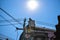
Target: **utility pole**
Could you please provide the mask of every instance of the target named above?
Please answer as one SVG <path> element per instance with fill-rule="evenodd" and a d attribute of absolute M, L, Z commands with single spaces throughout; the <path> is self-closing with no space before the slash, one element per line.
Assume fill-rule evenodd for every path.
<path fill-rule="evenodd" d="M 53 40 L 60 40 L 60 14 L 58 17 L 58 24 L 56 26 L 56 33 L 55 31 L 56 38 Z"/>
<path fill-rule="evenodd" d="M 24 31 L 25 31 L 26 19 L 25 17 L 23 27 Z"/>
<path fill-rule="evenodd" d="M 25 17 L 23 24 L 23 28 L 18 28 L 16 27 L 17 30 L 24 30 L 25 31 L 26 19 Z"/>
<path fill-rule="evenodd" d="M 24 35 L 23 36 L 24 39 L 22 39 L 22 36 L 20 36 L 19 40 L 27 40 L 25 38 L 25 36 L 26 32 L 25 34 L 26 28 L 26 17 L 23 22 L 23 28 L 18 28 L 16 27 L 17 30 L 23 30 L 23 33 L 20 35 Z"/>
<path fill-rule="evenodd" d="M 24 31 L 23 29 L 24 34 L 24 36 L 23 34 L 24 40 L 25 40 L 25 32 L 26 26 L 25 28 L 26 23 L 26 19 L 25 17 L 23 27 Z"/>

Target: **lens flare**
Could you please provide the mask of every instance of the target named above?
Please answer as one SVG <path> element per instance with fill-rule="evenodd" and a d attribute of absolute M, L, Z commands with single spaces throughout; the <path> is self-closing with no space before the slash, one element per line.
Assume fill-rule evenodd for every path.
<path fill-rule="evenodd" d="M 36 10 L 34 9 L 38 8 L 38 2 L 34 0 L 31 0 L 27 2 L 27 8 L 30 10 Z"/>

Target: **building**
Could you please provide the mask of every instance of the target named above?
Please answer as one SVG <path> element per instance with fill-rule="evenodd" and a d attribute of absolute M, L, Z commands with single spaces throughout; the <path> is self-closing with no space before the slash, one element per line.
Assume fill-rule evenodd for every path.
<path fill-rule="evenodd" d="M 19 39 L 20 40 L 54 40 L 55 36 L 54 34 L 55 30 L 50 29 L 41 27 L 36 27 L 35 25 L 35 21 L 31 19 L 29 19 L 28 24 L 25 29 L 25 32 L 24 30 Z"/>

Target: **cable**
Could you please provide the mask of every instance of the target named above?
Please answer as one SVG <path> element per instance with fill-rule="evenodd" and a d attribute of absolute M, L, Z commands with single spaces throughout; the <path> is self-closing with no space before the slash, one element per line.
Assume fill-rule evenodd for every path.
<path fill-rule="evenodd" d="M 1 8 L 0 9 L 1 10 L 6 14 L 11 17 L 11 18 L 17 22 L 21 25 L 22 24 L 18 22 L 20 21 L 18 21 L 12 16 L 4 10 Z"/>
<path fill-rule="evenodd" d="M 35 21 L 39 24 L 40 24 L 48 26 L 56 26 L 53 24 L 51 24 L 39 21 Z"/>
<path fill-rule="evenodd" d="M 0 16 L 1 17 L 4 19 L 12 25 L 14 25 L 12 26 L 16 28 L 16 26 L 15 25 L 11 24 L 12 23 L 11 22 L 7 20 L 1 15 Z M 16 29 L 17 33 L 16 40 L 18 39 L 18 31 Z M 21 30 L 23 30 L 22 28 Z"/>
<path fill-rule="evenodd" d="M 6 38 L 0 37 L 1 40 L 3 39 L 7 40 L 9 38 Z"/>
<path fill-rule="evenodd" d="M 17 33 L 17 37 L 16 40 L 17 40 L 18 36 L 18 34 L 17 27 L 14 25 L 10 23 L 12 22 L 10 22 L 4 18 L 4 17 L 0 15 L 0 17 L 1 17 L 11 24 L 12 26 L 16 28 Z M 20 30 L 23 30 L 21 27 Z"/>
<path fill-rule="evenodd" d="M 17 35 L 16 36 L 16 40 L 18 39 L 18 31 L 16 30 Z"/>
<path fill-rule="evenodd" d="M 11 24 L 12 26 L 16 28 L 16 26 L 11 23 L 11 22 L 7 20 L 1 15 L 0 16 L 1 17 Z"/>
<path fill-rule="evenodd" d="M 11 18 L 17 22 L 21 25 L 22 24 L 18 22 L 20 21 L 18 21 L 12 16 L 4 10 L 1 8 L 0 9 L 1 10 L 6 14 L 11 17 Z M 15 28 L 17 27 L 14 25 L 12 24 L 2 16 L 0 14 L 0 16 L 12 25 L 14 26 L 12 27 L 16 27 Z M 17 29 L 18 29 L 19 28 L 17 28 Z M 18 38 L 18 35 L 17 36 Z"/>
<path fill-rule="evenodd" d="M 0 20 L 0 23 L 5 22 L 7 21 L 5 20 Z M 9 19 L 10 22 L 16 22 L 16 21 Z M 22 21 L 24 20 L 16 19 L 17 20 L 20 22 L 21 21 Z M 21 24 L 22 24 L 22 23 L 21 22 Z"/>
<path fill-rule="evenodd" d="M 0 40 L 9 40 L 7 39 L 11 40 L 15 40 L 14 39 L 6 35 L 2 34 L 0 34 Z"/>
<path fill-rule="evenodd" d="M 0 26 L 10 26 L 11 24 L 5 24 L 1 25 L 0 23 Z M 14 25 L 17 25 L 17 23 L 12 24 Z"/>
<path fill-rule="evenodd" d="M 16 30 L 23 30 L 23 28 L 19 28 L 14 25 L 9 21 L 5 19 L 1 14 L 0 17 L 1 17 L 11 24 L 12 26 L 16 28 Z"/>

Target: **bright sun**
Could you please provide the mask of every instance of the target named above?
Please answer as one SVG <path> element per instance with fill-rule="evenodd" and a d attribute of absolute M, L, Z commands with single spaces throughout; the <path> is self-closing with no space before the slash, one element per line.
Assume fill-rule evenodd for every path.
<path fill-rule="evenodd" d="M 27 3 L 27 8 L 30 10 L 35 10 L 38 6 L 38 2 L 35 0 L 29 0 Z"/>

